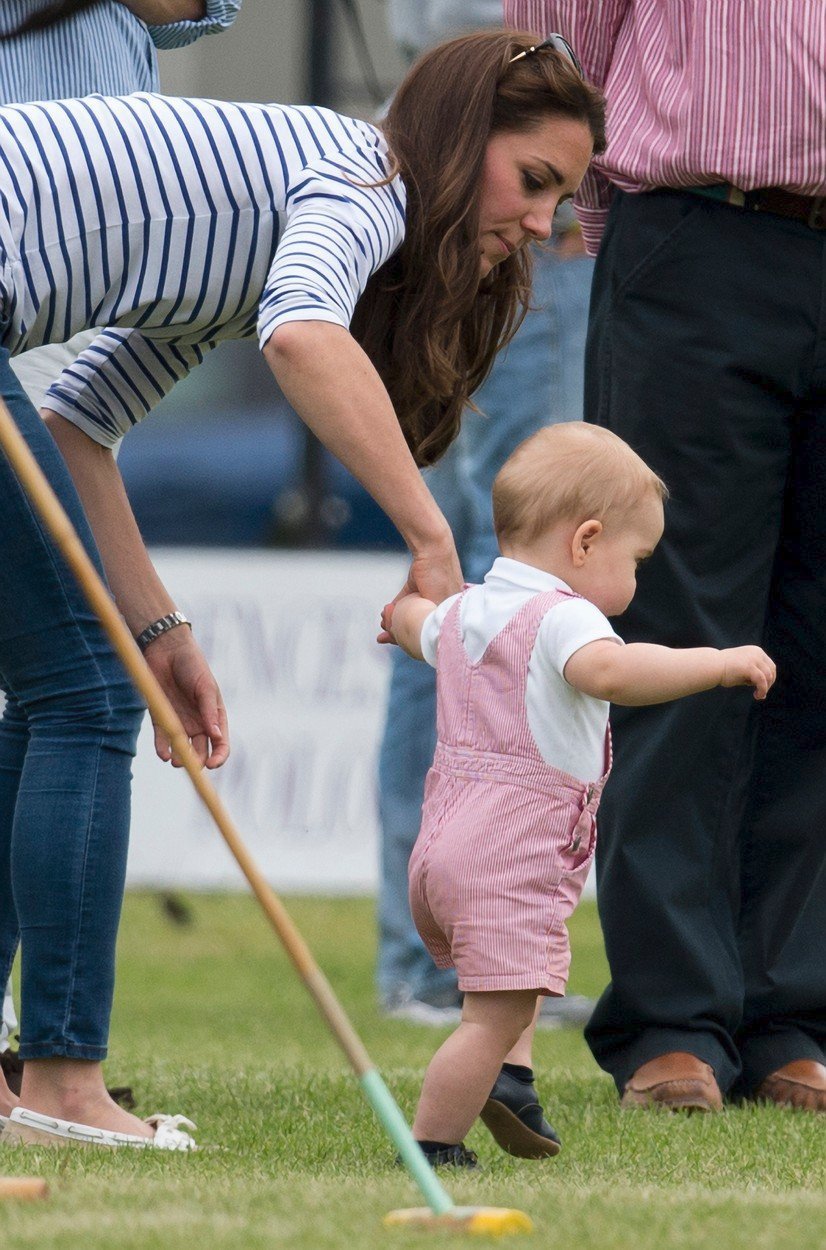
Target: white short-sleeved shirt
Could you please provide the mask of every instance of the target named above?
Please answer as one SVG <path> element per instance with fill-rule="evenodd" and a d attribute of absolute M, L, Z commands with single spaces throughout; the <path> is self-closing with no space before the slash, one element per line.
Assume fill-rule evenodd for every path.
<path fill-rule="evenodd" d="M 604 750 L 609 704 L 578 691 L 563 678 L 564 667 L 574 653 L 591 642 L 606 638 L 623 645 L 602 611 L 583 598 L 572 598 L 553 607 L 541 622 L 529 663 L 526 698 L 527 719 L 538 749 L 545 762 L 585 782 L 597 780 L 604 772 Z M 540 569 L 506 557 L 498 557 L 483 584 L 469 588 L 460 609 L 460 632 L 469 657 L 474 664 L 480 659 L 489 643 L 533 595 L 555 590 L 572 590 L 561 579 Z M 438 637 L 444 619 L 458 596 L 443 601 L 425 621 L 420 642 L 425 660 L 435 668 Z"/>

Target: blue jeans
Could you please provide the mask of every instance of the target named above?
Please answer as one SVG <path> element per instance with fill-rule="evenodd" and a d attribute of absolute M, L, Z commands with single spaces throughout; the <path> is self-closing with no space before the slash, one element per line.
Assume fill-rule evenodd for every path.
<path fill-rule="evenodd" d="M 550 249 L 536 257 L 533 308 L 508 348 L 498 358 L 491 375 L 473 398 L 483 415 L 467 411 L 459 438 L 442 461 L 425 476 L 453 531 L 467 581 L 482 581 L 497 554 L 491 510 L 491 484 L 502 463 L 519 443 L 546 424 L 582 418 L 584 349 L 593 262 L 586 258 L 562 260 Z M 377 982 L 380 998 L 388 1003 L 410 995 L 437 1002 L 456 987 L 454 971 L 437 970 L 419 938 L 408 909 L 407 863 L 419 828 L 424 781 L 435 747 L 435 672 L 429 665 L 414 661 L 394 647 L 386 723 L 379 758 L 379 809 L 381 832 Z"/>
<path fill-rule="evenodd" d="M 131 768 L 143 707 L 73 578 L 35 514 L 6 459 L 0 453 L 0 686 L 7 699 L 0 727 L 0 986 L 6 984 L 19 940 L 22 946 L 21 1058 L 30 1059 L 60 1056 L 98 1061 L 105 1057 L 114 982 L 115 943 L 124 886 L 128 835 Z M 44 425 L 11 371 L 6 350 L 0 350 L 0 393 L 101 572 L 92 535 L 62 458 Z"/>

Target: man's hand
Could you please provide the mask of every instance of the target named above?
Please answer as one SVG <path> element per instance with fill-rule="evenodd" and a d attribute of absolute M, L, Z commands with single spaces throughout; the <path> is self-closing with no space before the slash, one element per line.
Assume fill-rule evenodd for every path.
<path fill-rule="evenodd" d="M 218 685 L 188 627 L 181 626 L 160 636 L 147 647 L 144 657 L 181 720 L 198 760 L 209 769 L 215 769 L 225 763 L 230 751 L 226 714 Z M 161 760 L 172 762 L 173 766 L 180 767 L 182 762 L 174 756 L 167 734 L 155 723 L 154 730 L 156 753 Z"/>
<path fill-rule="evenodd" d="M 201 21 L 206 13 L 205 0 L 119 0 L 119 2 L 147 25 L 164 25 L 186 20 Z"/>

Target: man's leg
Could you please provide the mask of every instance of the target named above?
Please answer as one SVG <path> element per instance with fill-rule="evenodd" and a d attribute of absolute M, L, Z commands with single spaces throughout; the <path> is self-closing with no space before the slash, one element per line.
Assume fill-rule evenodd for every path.
<path fill-rule="evenodd" d="M 627 439 L 664 479 L 671 490 L 664 540 L 641 576 L 638 595 L 618 627 L 627 640 L 654 641 L 674 646 L 745 644 L 762 640 L 789 458 L 789 424 L 805 364 L 812 359 L 819 314 L 819 251 L 824 241 L 775 218 L 745 214 L 686 193 L 618 196 L 596 272 L 586 375 L 586 416 Z M 615 771 L 602 802 L 598 856 L 599 901 L 612 979 L 586 1033 L 593 1052 L 621 1089 L 639 1067 L 668 1052 L 685 1052 L 712 1066 L 723 1091 L 735 1080 L 741 1063 L 734 1037 L 740 1024 L 745 990 L 735 927 L 740 885 L 736 843 L 749 780 L 758 718 L 747 690 L 717 690 L 657 707 L 615 709 Z"/>
<path fill-rule="evenodd" d="M 793 422 L 794 449 L 787 487 L 782 534 L 772 582 L 765 645 L 778 664 L 778 681 L 761 723 L 754 772 L 742 830 L 742 902 L 739 937 L 746 982 L 744 1021 L 737 1038 L 744 1066 L 740 1092 L 752 1095 L 766 1077 L 789 1064 L 807 1059 L 809 1068 L 795 1067 L 795 1082 L 780 1095 L 804 1098 L 804 1105 L 826 1110 L 826 1072 L 813 1070 L 825 1063 L 826 1031 L 826 840 L 826 633 L 826 388 L 821 386 Z M 808 1083 L 820 1095 L 808 1097 L 802 1087 Z"/>

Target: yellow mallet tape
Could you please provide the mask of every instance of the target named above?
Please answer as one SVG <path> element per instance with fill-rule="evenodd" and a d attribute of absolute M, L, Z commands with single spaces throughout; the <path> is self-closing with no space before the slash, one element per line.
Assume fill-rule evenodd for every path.
<path fill-rule="evenodd" d="M 384 1223 L 389 1226 L 436 1227 L 451 1229 L 460 1232 L 497 1237 L 519 1233 L 533 1232 L 533 1224 L 529 1216 L 523 1212 L 515 1209 L 488 1207 L 463 1207 L 455 1206 L 443 1215 L 436 1215 L 428 1208 L 417 1208 L 394 1210 L 384 1217 Z"/>
<path fill-rule="evenodd" d="M 0 1200 L 13 1199 L 30 1201 L 45 1198 L 48 1194 L 48 1184 L 43 1178 L 15 1176 L 13 1177 L 0 1177 Z"/>

